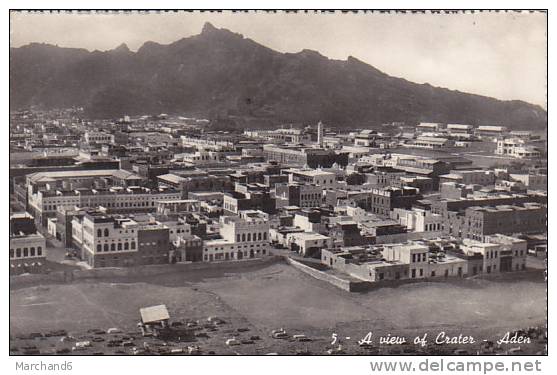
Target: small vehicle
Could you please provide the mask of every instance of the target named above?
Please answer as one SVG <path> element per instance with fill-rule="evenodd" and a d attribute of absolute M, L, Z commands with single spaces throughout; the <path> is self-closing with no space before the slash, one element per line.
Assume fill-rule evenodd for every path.
<path fill-rule="evenodd" d="M 254 336 L 250 336 L 250 340 L 259 340 L 261 339 L 260 336 L 256 335 L 252 335 Z"/>
<path fill-rule="evenodd" d="M 70 349 L 66 348 L 61 348 L 56 350 L 56 354 L 67 354 L 71 352 Z"/>
<path fill-rule="evenodd" d="M 102 330 L 103 329 L 99 329 L 93 328 L 95 329 L 90 329 L 86 332 L 89 333 L 95 334 L 97 335 L 101 335 L 106 334 L 106 331 Z"/>
<path fill-rule="evenodd" d="M 507 353 L 511 355 L 516 354 L 522 353 L 524 351 L 520 348 L 522 347 L 514 347 L 516 348 L 512 348 L 507 351 Z"/>
<path fill-rule="evenodd" d="M 91 346 L 91 342 L 89 341 L 83 341 L 79 342 L 76 342 L 75 346 L 79 348 L 86 348 Z"/>
<path fill-rule="evenodd" d="M 226 340 L 226 345 L 231 346 L 241 345 L 240 344 L 240 343 L 237 339 L 233 338 L 229 339 Z"/>
<path fill-rule="evenodd" d="M 101 342 L 105 341 L 105 339 L 101 337 L 94 337 L 90 340 L 93 342 Z"/>
<path fill-rule="evenodd" d="M 123 333 L 122 332 L 122 330 L 118 328 L 112 327 L 114 328 L 109 328 L 106 332 L 106 333 L 111 334 Z"/>
<path fill-rule="evenodd" d="M 52 330 L 54 331 L 50 331 L 45 334 L 46 337 L 66 336 L 67 332 L 64 330 Z"/>
<path fill-rule="evenodd" d="M 240 332 L 246 332 L 250 330 L 250 329 L 246 327 L 241 327 L 243 328 L 238 328 L 237 331 Z"/>
<path fill-rule="evenodd" d="M 201 354 L 201 348 L 200 350 L 199 346 L 188 346 L 187 351 L 188 349 L 188 354 L 195 355 Z"/>
<path fill-rule="evenodd" d="M 287 338 L 288 336 L 286 332 L 284 331 L 280 331 L 282 332 L 278 332 L 274 333 L 272 337 L 276 339 L 280 339 Z"/>
<path fill-rule="evenodd" d="M 243 340 L 241 340 L 241 344 L 254 344 L 254 341 L 253 340 L 245 339 Z"/>

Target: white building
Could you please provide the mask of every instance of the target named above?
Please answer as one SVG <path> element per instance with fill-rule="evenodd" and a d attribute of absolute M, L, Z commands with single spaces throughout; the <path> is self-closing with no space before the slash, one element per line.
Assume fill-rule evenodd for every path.
<path fill-rule="evenodd" d="M 409 210 L 401 208 L 395 208 L 391 213 L 391 218 L 398 221 L 402 225 L 406 226 L 410 231 L 417 232 L 440 232 L 443 230 L 444 222 L 443 215 L 435 214 L 430 211 L 416 208 Z"/>
<path fill-rule="evenodd" d="M 299 252 L 303 256 L 312 256 L 318 254 L 321 249 L 332 248 L 333 246 L 333 242 L 332 238 L 318 233 L 312 232 L 296 232 L 292 233 L 288 233 L 286 236 L 287 247 L 293 250 Z"/>
<path fill-rule="evenodd" d="M 538 148 L 534 146 L 528 144 L 524 139 L 518 138 L 508 138 L 504 139 L 497 140 L 497 147 L 495 153 L 498 155 L 509 156 L 521 159 L 535 158 L 539 158 L 541 154 Z"/>
<path fill-rule="evenodd" d="M 44 237 L 39 233 L 35 233 L 33 234 L 16 234 L 10 235 L 9 243 L 10 263 L 10 274 L 14 273 L 18 274 L 28 272 L 38 272 L 44 265 L 46 257 L 46 242 Z"/>
<path fill-rule="evenodd" d="M 242 211 L 241 216 L 221 216 L 219 222 L 219 232 L 222 238 L 212 240 L 204 241 L 203 248 L 203 261 L 207 262 L 220 261 L 237 260 L 253 258 L 258 258 L 269 255 L 270 244 L 269 235 L 269 227 L 268 216 L 258 211 Z"/>
<path fill-rule="evenodd" d="M 500 259 L 501 245 L 497 243 L 486 243 L 468 239 L 464 239 L 462 244 L 460 248 L 464 253 L 468 255 L 481 254 L 483 257 L 483 263 L 482 268 L 478 271 L 486 273 L 496 273 L 500 271 Z"/>
<path fill-rule="evenodd" d="M 114 136 L 111 134 L 103 132 L 95 131 L 89 131 L 85 133 L 84 138 L 86 143 L 89 144 L 106 144 L 110 143 L 110 144 L 114 143 Z"/>
<path fill-rule="evenodd" d="M 509 176 L 512 180 L 521 182 L 525 186 L 529 189 L 534 190 L 548 190 L 548 182 L 547 175 L 543 174 L 536 174 L 522 173 L 520 174 L 509 174 Z"/>
<path fill-rule="evenodd" d="M 423 278 L 428 277 L 427 270 L 428 272 L 429 248 L 423 245 L 410 243 L 408 244 L 385 244 L 382 253 L 386 261 L 397 261 L 411 265 L 410 266 L 410 271 L 409 278 Z"/>
<path fill-rule="evenodd" d="M 472 133 L 473 129 L 473 125 L 461 124 L 448 124 L 446 128 L 448 133 L 457 135 L 462 134 L 468 134 Z"/>
<path fill-rule="evenodd" d="M 312 170 L 314 169 L 290 169 L 285 172 L 289 174 L 289 182 L 298 182 L 306 184 L 311 184 L 319 186 L 324 189 L 331 189 L 337 187 L 336 174 L 332 172 L 327 172 L 320 169 Z"/>

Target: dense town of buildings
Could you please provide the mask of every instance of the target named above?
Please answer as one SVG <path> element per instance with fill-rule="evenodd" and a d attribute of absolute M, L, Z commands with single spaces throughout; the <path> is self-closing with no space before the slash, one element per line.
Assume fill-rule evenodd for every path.
<path fill-rule="evenodd" d="M 396 280 L 472 276 L 485 273 L 516 272 L 526 269 L 526 254 L 539 254 L 547 245 L 547 166 L 545 141 L 531 132 L 511 131 L 503 126 L 425 123 L 349 131 L 319 123 L 303 127 L 285 126 L 272 130 L 246 130 L 242 133 L 212 131 L 208 120 L 165 115 L 132 117 L 108 121 L 84 121 L 79 110 L 15 112 L 10 116 L 10 274 L 47 272 L 56 252 L 85 268 L 126 267 L 187 262 L 238 262 L 280 254 L 300 258 L 313 258 L 324 267 L 369 282 Z"/>

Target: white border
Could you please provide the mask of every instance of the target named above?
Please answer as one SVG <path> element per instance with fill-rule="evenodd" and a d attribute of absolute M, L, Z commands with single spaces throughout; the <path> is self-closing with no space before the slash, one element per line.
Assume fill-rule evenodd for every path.
<path fill-rule="evenodd" d="M 324 375 L 329 374 L 367 374 L 371 372 L 369 365 L 370 357 L 269 357 L 103 357 L 36 357 L 32 359 L 53 362 L 68 360 L 73 361 L 73 370 L 67 373 L 84 374 L 110 374 L 118 372 L 139 374 L 168 373 L 185 373 L 262 374 L 276 375 L 307 373 Z M 516 9 L 524 8 L 535 9 L 548 9 L 549 35 L 555 35 L 555 21 L 552 13 L 557 10 L 550 1 L 453 1 L 449 3 L 440 1 L 376 1 L 372 2 L 359 0 L 329 1 L 238 1 L 194 1 L 182 2 L 163 0 L 153 1 L 137 0 L 132 2 L 128 1 L 36 1 L 22 0 L 3 3 L 4 12 L 0 18 L 4 32 L 8 33 L 8 8 L 75 8 L 79 4 L 79 9 L 98 8 L 149 9 L 154 7 L 170 9 L 186 7 L 195 9 L 246 8 L 288 9 L 305 8 L 332 9 L 336 8 L 353 9 L 369 8 L 384 9 L 398 8 L 402 9 L 425 8 L 458 9 L 462 8 L 485 9 L 495 8 Z M 4 303 L 1 310 L 2 328 L 0 351 L 4 373 L 15 374 L 15 362 L 23 358 L 8 356 L 8 325 L 9 317 L 8 304 Z M 1 103 L 4 132 L 8 132 L 8 61 L 9 40 L 6 33 L 2 39 L 2 99 Z M 555 99 L 554 81 L 550 81 L 548 86 L 549 98 L 549 139 L 557 139 L 553 113 Z M 550 345 L 551 357 L 533 358 L 524 358 L 532 360 L 538 359 L 542 361 L 543 374 L 555 373 L 557 350 Z M 7 245 L 8 217 L 8 200 L 4 199 L 2 203 L 3 209 L 2 222 L 5 235 L 2 242 Z M 550 312 L 549 333 L 550 343 L 557 332 L 557 321 Z M 557 182 L 557 174 L 550 170 L 549 196 L 554 197 L 553 182 Z M 2 264 L 2 280 L 8 280 L 8 257 L 4 256 Z M 549 149 L 550 165 L 557 165 L 557 154 Z M 550 47 L 548 53 L 550 69 L 554 60 L 555 48 Z M 8 301 L 9 295 L 8 285 L 5 285 L 1 297 L 3 301 Z M 9 157 L 7 147 L 3 154 L 3 162 L 7 171 Z M 553 216 L 553 199 L 550 198 L 549 222 L 550 227 Z M 401 357 L 405 360 L 413 360 L 417 364 L 426 357 Z M 7 197 L 7 183 L 3 184 L 0 196 Z M 509 362 L 518 358 L 497 357 L 493 359 Z M 557 255 L 548 257 L 554 270 Z M 550 300 L 549 311 L 555 311 L 554 301 Z M 550 234 L 550 243 L 556 242 Z M 385 357 L 375 357 L 375 359 L 388 359 Z M 486 357 L 475 358 L 482 361 Z M 399 357 L 387 357 L 394 360 Z M 452 361 L 458 358 L 447 358 Z"/>

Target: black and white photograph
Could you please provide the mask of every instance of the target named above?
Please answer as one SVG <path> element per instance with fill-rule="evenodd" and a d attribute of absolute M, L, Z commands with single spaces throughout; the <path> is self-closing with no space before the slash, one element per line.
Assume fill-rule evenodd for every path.
<path fill-rule="evenodd" d="M 17 372 L 39 370 L 32 357 L 39 355 L 54 367 L 40 370 L 67 372 L 63 366 L 87 356 L 367 356 L 372 363 L 362 371 L 402 373 L 418 369 L 387 367 L 391 357 L 427 356 L 429 367 L 436 358 L 483 357 L 483 368 L 452 368 L 442 361 L 440 371 L 496 371 L 485 363 L 492 356 L 530 357 L 497 371 L 540 371 L 538 358 L 548 356 L 548 10 L 110 10 L 10 10 L 9 18 L 9 242 L 9 276 L 9 354 Z"/>

